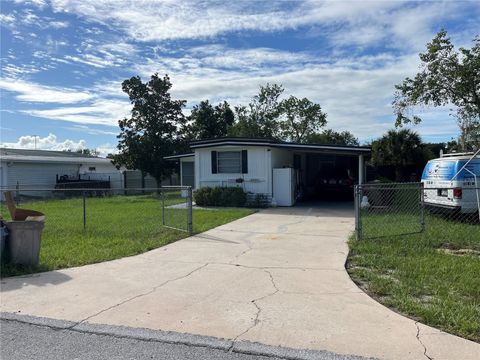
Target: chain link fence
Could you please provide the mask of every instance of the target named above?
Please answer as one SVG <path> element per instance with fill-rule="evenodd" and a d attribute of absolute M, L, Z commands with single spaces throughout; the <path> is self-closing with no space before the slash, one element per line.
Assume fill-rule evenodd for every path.
<path fill-rule="evenodd" d="M 192 191 L 191 187 L 173 186 L 157 188 L 122 189 L 100 188 L 50 189 L 32 188 L 2 189 L 0 205 L 1 215 L 5 221 L 12 220 L 3 194 L 7 191 L 12 191 L 16 207 L 38 211 L 45 215 L 44 235 L 67 242 L 70 237 L 85 237 L 120 236 L 134 239 L 144 237 L 151 237 L 163 232 L 168 228 L 186 232 L 192 234 L 193 230 L 192 213 Z"/>
<path fill-rule="evenodd" d="M 468 240 L 480 239 L 480 188 L 475 186 L 475 183 L 469 183 L 461 187 L 436 187 L 422 183 L 376 183 L 357 185 L 355 189 L 355 231 L 357 240 L 366 239 L 384 238 L 425 232 L 434 233 L 436 237 L 440 237 L 446 241 L 453 236 L 462 236 Z"/>

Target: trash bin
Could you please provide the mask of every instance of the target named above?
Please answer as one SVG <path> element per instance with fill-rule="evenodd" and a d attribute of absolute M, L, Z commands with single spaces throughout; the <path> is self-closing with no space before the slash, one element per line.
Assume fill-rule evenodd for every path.
<path fill-rule="evenodd" d="M 11 263 L 24 265 L 27 266 L 37 266 L 39 263 L 39 257 L 41 241 L 41 236 L 44 225 L 44 221 L 11 221 L 6 223 L 9 232 L 8 243 L 8 247 L 9 259 Z"/>
<path fill-rule="evenodd" d="M 6 240 L 8 235 L 8 231 L 3 220 L 0 220 L 0 261 L 5 261 L 5 248 Z"/>

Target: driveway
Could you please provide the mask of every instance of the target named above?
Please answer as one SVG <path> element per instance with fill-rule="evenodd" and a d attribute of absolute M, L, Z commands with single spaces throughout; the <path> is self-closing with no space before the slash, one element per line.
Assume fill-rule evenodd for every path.
<path fill-rule="evenodd" d="M 345 206 L 329 204 L 325 206 L 268 209 L 217 228 L 141 255 L 98 264 L 29 276 L 2 280 L 1 310 L 82 323 L 105 324 L 164 330 L 211 336 L 239 341 L 243 340 L 287 347 L 326 350 L 342 354 L 351 354 L 389 359 L 479 359 L 480 345 L 417 323 L 385 308 L 360 290 L 350 279 L 344 267 L 348 251 L 346 241 L 354 226 L 351 208 Z"/>

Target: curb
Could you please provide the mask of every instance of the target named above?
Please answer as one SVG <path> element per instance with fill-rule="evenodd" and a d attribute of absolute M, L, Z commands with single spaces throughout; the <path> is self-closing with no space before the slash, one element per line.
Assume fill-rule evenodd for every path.
<path fill-rule="evenodd" d="M 123 326 L 82 323 L 6 312 L 0 312 L 0 320 L 16 322 L 37 326 L 47 327 L 58 330 L 72 331 L 81 333 L 108 336 L 143 341 L 147 341 L 182 345 L 196 347 L 202 347 L 248 355 L 253 355 L 292 360 L 360 360 L 375 359 L 351 355 L 343 355 L 323 350 L 317 350 L 297 349 L 278 346 L 274 346 L 248 341 L 234 341 L 220 338 L 170 331 L 156 330 L 141 328 L 135 328 Z"/>

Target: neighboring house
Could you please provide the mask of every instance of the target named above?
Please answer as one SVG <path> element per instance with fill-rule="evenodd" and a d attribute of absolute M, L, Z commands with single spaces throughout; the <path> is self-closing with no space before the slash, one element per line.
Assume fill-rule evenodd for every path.
<path fill-rule="evenodd" d="M 370 147 L 303 144 L 264 139 L 242 138 L 219 138 L 192 142 L 190 146 L 192 153 L 165 157 L 169 160 L 179 161 L 181 184 L 197 188 L 223 186 L 241 186 L 248 193 L 261 194 L 273 198 L 275 203 L 286 206 L 293 205 L 297 198 L 306 199 L 353 197 L 353 183 L 363 183 L 365 176 L 365 157 L 371 154 Z"/>
<path fill-rule="evenodd" d="M 80 177 L 87 180 L 109 180 L 112 188 L 123 188 L 123 173 L 112 164 L 110 159 L 89 156 L 73 152 L 17 149 L 0 148 L 0 188 L 5 189 L 13 189 L 17 188 L 22 189 L 53 189 L 57 181 L 57 177 L 65 176 L 71 179 L 77 179 Z"/>

